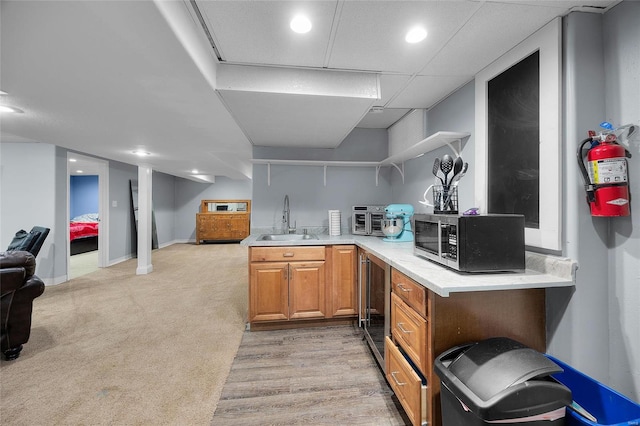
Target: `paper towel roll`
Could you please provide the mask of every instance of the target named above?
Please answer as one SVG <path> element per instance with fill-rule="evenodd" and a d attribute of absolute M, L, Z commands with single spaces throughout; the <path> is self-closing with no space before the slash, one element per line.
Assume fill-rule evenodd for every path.
<path fill-rule="evenodd" d="M 328 210 L 329 231 L 329 235 L 334 236 L 341 235 L 341 214 L 339 210 Z"/>

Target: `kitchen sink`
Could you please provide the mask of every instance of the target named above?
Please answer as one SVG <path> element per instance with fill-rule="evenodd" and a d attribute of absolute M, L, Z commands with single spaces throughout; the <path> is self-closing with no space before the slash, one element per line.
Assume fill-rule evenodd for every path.
<path fill-rule="evenodd" d="M 316 240 L 319 238 L 315 235 L 311 234 L 262 234 L 256 239 L 259 241 L 290 241 L 311 240 Z"/>

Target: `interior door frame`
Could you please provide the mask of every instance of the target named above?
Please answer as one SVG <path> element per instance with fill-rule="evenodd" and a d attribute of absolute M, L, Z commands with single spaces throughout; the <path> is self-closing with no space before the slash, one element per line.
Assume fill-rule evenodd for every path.
<path fill-rule="evenodd" d="M 72 152 L 67 152 L 67 217 L 70 218 L 70 187 L 71 165 L 69 159 L 74 158 L 82 159 L 83 162 L 91 163 L 92 169 L 90 175 L 98 175 L 98 190 L 99 194 L 98 201 L 98 213 L 99 217 L 98 238 L 98 267 L 102 268 L 109 265 L 109 237 L 109 165 L 108 161 Z M 67 220 L 66 232 L 67 250 L 67 276 L 69 276 L 70 254 L 70 240 L 69 235 L 70 231 L 69 220 Z"/>

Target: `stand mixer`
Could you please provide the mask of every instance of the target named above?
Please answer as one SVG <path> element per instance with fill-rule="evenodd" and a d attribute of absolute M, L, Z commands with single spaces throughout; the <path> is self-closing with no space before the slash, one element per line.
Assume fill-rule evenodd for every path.
<path fill-rule="evenodd" d="M 383 220 L 382 232 L 387 236 L 382 241 L 395 242 L 412 242 L 414 238 L 410 220 L 414 213 L 414 209 L 412 205 L 408 204 L 390 204 L 385 209 L 386 219 Z"/>

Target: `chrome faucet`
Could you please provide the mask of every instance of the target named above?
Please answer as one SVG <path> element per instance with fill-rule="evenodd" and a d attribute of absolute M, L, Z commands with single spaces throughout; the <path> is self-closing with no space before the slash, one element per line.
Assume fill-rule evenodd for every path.
<path fill-rule="evenodd" d="M 291 228 L 290 221 L 290 214 L 289 199 L 288 195 L 285 195 L 284 201 L 283 218 L 283 233 L 288 234 L 295 233 L 296 229 L 295 224 L 293 228 Z"/>

